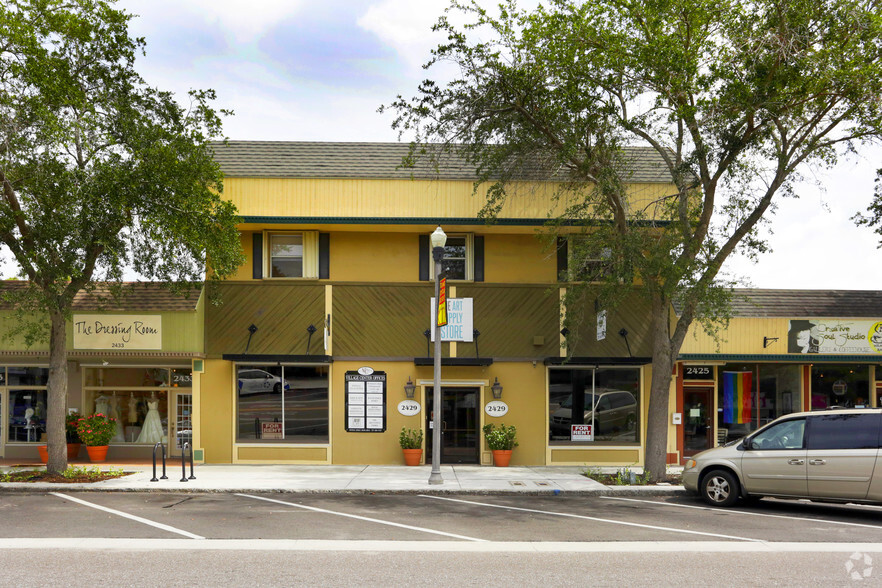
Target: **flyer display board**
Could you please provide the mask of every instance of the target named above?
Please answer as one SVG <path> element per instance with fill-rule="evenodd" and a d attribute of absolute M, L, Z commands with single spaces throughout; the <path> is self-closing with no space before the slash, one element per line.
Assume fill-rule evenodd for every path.
<path fill-rule="evenodd" d="M 363 368 L 345 373 L 346 397 L 346 432 L 384 432 L 386 428 L 386 372 L 374 372 L 371 368 Z"/>

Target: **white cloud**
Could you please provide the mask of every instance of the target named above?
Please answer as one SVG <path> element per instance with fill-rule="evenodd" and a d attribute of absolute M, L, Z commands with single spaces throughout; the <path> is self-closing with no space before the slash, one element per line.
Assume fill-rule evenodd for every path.
<path fill-rule="evenodd" d="M 181 27 L 196 20 L 220 28 L 223 34 L 239 43 L 252 43 L 281 20 L 296 15 L 306 3 L 302 0 L 122 0 L 119 6 L 142 17 L 144 21 L 140 26 L 150 29 L 160 29 L 165 26 Z"/>
<path fill-rule="evenodd" d="M 358 21 L 358 25 L 375 34 L 384 42 L 394 48 L 405 62 L 412 67 L 420 67 L 428 58 L 432 49 L 445 39 L 441 34 L 431 32 L 431 28 L 449 4 L 447 0 L 384 0 L 371 6 Z"/>

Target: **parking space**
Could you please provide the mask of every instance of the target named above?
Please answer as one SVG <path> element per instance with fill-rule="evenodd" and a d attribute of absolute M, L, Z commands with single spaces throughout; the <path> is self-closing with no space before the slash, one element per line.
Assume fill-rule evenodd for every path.
<path fill-rule="evenodd" d="M 61 493 L 0 495 L 0 510 L 5 538 L 69 537 L 282 540 L 486 541 L 565 542 L 683 541 L 776 542 L 882 542 L 882 509 L 872 507 L 824 505 L 795 501 L 764 500 L 755 505 L 728 509 L 709 508 L 693 498 L 457 495 L 451 496 L 390 495 L 270 494 Z"/>

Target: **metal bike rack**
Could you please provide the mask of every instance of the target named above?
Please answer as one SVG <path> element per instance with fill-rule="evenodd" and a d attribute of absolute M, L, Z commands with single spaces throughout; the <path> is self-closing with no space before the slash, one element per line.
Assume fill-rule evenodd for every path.
<path fill-rule="evenodd" d="M 196 479 L 194 473 L 194 467 L 193 450 L 189 442 L 185 442 L 182 447 L 181 455 L 182 477 L 181 482 L 186 482 L 189 480 Z M 190 474 L 189 479 L 186 475 L 186 459 L 188 450 L 189 451 L 190 465 Z"/>
<path fill-rule="evenodd" d="M 159 480 L 156 476 L 156 468 L 157 464 L 156 457 L 156 452 L 157 448 L 162 448 L 162 475 L 161 479 L 168 479 L 166 473 L 166 461 L 167 455 L 165 446 L 161 442 L 157 442 L 154 446 L 153 451 L 153 476 L 150 482 L 156 482 Z"/>

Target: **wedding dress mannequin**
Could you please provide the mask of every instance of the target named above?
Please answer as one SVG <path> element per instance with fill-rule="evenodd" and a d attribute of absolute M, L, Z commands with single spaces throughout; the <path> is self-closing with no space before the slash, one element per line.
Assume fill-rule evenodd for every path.
<path fill-rule="evenodd" d="M 139 443 L 154 444 L 163 440 L 163 430 L 161 422 L 160 414 L 158 409 L 159 403 L 155 396 L 155 392 L 151 392 L 151 400 L 147 401 L 148 411 L 143 424 L 142 429 L 136 442 Z"/>

